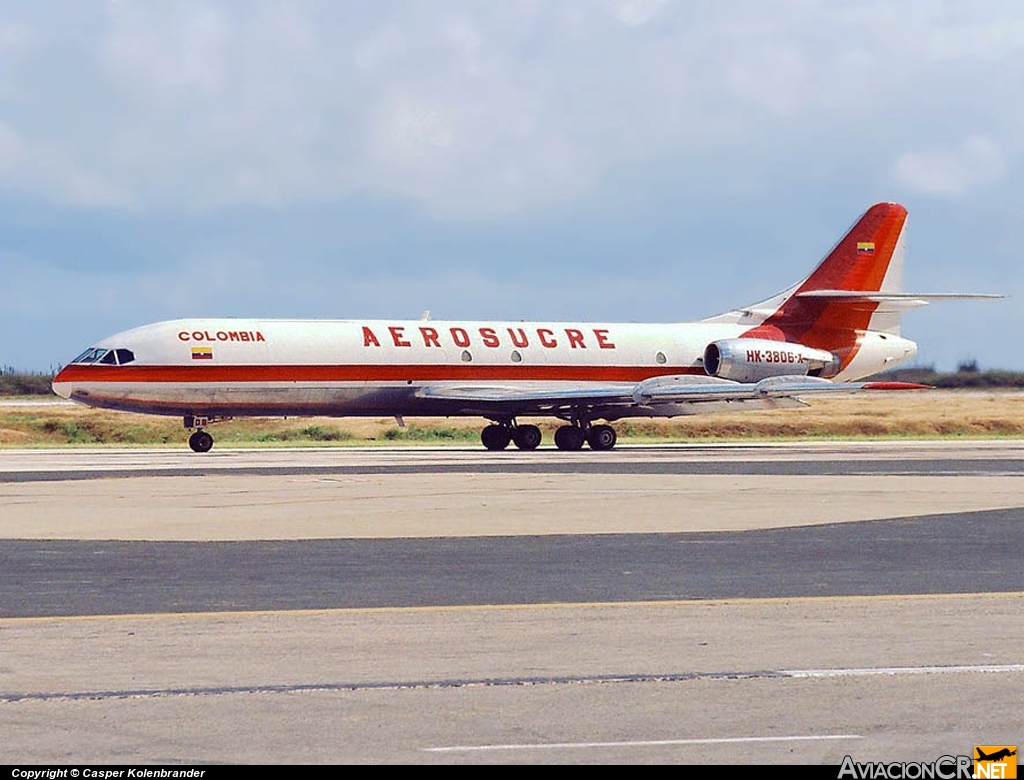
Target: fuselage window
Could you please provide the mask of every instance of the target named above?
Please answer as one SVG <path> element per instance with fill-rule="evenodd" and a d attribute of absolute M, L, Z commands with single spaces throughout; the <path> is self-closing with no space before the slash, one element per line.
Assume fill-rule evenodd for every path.
<path fill-rule="evenodd" d="M 667 358 L 664 352 L 659 351 L 656 355 L 656 361 L 659 365 L 663 365 L 667 362 Z"/>

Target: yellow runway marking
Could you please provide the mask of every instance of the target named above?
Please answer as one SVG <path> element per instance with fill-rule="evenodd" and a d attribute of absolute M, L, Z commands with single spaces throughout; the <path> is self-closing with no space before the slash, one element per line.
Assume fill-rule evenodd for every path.
<path fill-rule="evenodd" d="M 529 604 L 440 605 L 432 606 L 340 608 L 283 610 L 224 611 L 161 613 L 136 613 L 105 615 L 78 615 L 0 618 L 0 625 L 80 621 L 163 620 L 184 619 L 263 618 L 271 616 L 313 616 L 477 612 L 498 612 L 505 611 L 634 608 L 781 605 L 856 603 L 985 599 L 1024 599 L 1024 591 L 939 594 L 894 594 L 833 596 L 742 598 L 605 602 L 568 602 Z"/>

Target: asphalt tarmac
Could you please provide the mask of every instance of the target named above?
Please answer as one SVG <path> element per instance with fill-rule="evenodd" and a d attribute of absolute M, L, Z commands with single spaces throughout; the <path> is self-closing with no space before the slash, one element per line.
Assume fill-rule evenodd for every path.
<path fill-rule="evenodd" d="M 0 450 L 0 763 L 44 763 L 812 763 L 924 761 L 1023 740 L 1024 644 L 1019 626 L 1024 589 L 1024 442 L 649 446 L 596 453 L 388 449 L 216 450 L 203 456 L 177 450 Z"/>

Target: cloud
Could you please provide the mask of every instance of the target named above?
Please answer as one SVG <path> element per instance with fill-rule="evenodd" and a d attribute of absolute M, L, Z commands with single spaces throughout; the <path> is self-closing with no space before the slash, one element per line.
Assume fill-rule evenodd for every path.
<path fill-rule="evenodd" d="M 645 24 L 653 19 L 666 4 L 666 0 L 608 0 L 606 7 L 614 18 L 624 24 L 632 26 L 639 26 Z"/>
<path fill-rule="evenodd" d="M 400 201 L 450 222 L 536 217 L 587 198 L 625 171 L 644 166 L 712 187 L 772 188 L 767 158 L 792 160 L 790 171 L 849 165 L 862 148 L 844 142 L 855 135 L 887 151 L 874 163 L 880 180 L 895 149 L 938 148 L 937 128 L 994 139 L 1018 136 L 1024 125 L 1021 106 L 1005 100 L 968 131 L 950 105 L 969 106 L 982 85 L 1005 96 L 1024 75 L 1018 54 L 1024 44 L 1024 20 L 1017 4 L 989 4 L 969 13 L 924 2 L 780 3 L 671 4 L 660 0 L 554 0 L 491 4 L 402 0 L 365 5 L 312 2 L 120 2 L 76 7 L 69 22 L 45 2 L 0 12 L 0 96 L 15 96 L 0 108 L 4 149 L 18 148 L 17 162 L 0 160 L 0 189 L 35 193 L 53 202 L 188 213 L 370 198 Z M 898 179 L 913 189 L 957 186 L 928 181 L 918 152 L 897 163 Z M 1000 147 L 1003 167 L 1013 164 L 1018 150 Z"/>
<path fill-rule="evenodd" d="M 998 182 L 1005 176 L 1007 167 L 1004 156 L 997 144 L 984 135 L 972 135 L 950 148 L 905 153 L 899 156 L 895 165 L 895 178 L 898 183 L 914 192 L 935 196 L 959 197 Z"/>
<path fill-rule="evenodd" d="M 73 205 L 126 208 L 131 206 L 131 196 L 104 175 L 82 168 L 62 150 L 24 138 L 13 128 L 0 120 L 0 188 L 6 187 L 29 193 L 52 196 L 58 192 L 60 201 Z"/>
<path fill-rule="evenodd" d="M 230 21 L 222 11 L 204 4 L 186 3 L 150 8 L 131 3 L 110 4 L 109 28 L 102 47 L 102 58 L 112 78 L 130 88 L 135 85 L 160 94 L 177 93 L 193 100 L 223 95 L 228 87 L 229 46 L 231 39 Z"/>
<path fill-rule="evenodd" d="M 16 168 L 23 156 L 23 145 L 18 135 L 13 129 L 1 122 L 0 123 L 0 177 L 6 171 Z"/>

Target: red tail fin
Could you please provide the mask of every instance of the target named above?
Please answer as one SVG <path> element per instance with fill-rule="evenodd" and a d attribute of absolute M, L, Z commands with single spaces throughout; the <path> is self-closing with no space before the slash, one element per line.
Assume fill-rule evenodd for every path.
<path fill-rule="evenodd" d="M 789 341 L 836 352 L 854 345 L 857 331 L 869 329 L 878 304 L 869 300 L 825 294 L 829 292 L 898 292 L 902 281 L 903 235 L 908 210 L 895 203 L 881 203 L 873 206 L 863 215 L 808 277 L 781 297 L 781 305 L 759 325 L 746 332 L 745 336 Z M 896 331 L 894 327 L 879 327 L 876 322 L 875 328 Z"/>

